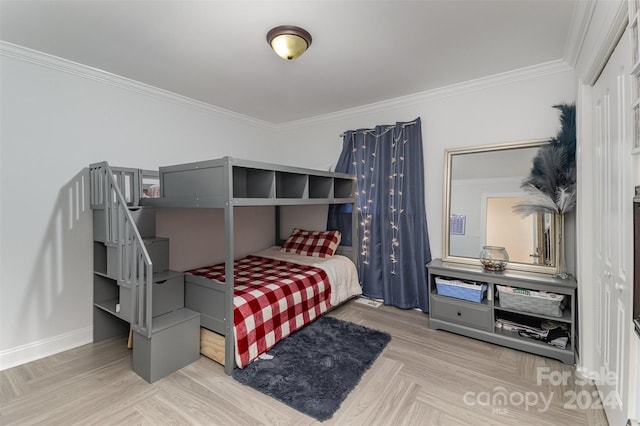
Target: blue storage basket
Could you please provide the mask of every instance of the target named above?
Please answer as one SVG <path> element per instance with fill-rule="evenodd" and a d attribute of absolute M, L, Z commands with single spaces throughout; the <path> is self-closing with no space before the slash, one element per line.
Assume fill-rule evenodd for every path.
<path fill-rule="evenodd" d="M 474 302 L 481 302 L 484 298 L 488 287 L 486 283 L 481 283 L 481 284 L 469 282 L 465 282 L 458 280 L 451 280 L 440 277 L 436 277 L 435 280 L 438 295 L 451 297 Z"/>

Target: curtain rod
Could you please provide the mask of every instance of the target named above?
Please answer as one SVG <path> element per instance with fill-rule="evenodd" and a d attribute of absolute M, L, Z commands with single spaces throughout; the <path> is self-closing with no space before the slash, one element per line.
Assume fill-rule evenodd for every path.
<path fill-rule="evenodd" d="M 363 133 L 371 132 L 375 130 L 376 129 L 363 129 L 354 131 L 356 133 L 360 132 Z M 401 127 L 403 128 L 408 125 L 415 124 L 416 124 L 417 120 L 414 120 L 410 122 L 403 123 Z M 383 130 L 386 131 L 396 127 L 396 125 L 389 125 Z M 346 132 L 339 135 L 341 138 L 345 136 Z"/>

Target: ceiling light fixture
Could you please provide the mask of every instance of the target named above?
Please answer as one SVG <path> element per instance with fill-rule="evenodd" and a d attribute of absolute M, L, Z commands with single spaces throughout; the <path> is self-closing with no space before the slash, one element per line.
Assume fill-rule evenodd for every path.
<path fill-rule="evenodd" d="M 308 31 L 296 26 L 279 26 L 270 30 L 267 34 L 267 41 L 278 55 L 284 59 L 289 60 L 295 59 L 303 54 L 311 44 L 312 38 Z"/>

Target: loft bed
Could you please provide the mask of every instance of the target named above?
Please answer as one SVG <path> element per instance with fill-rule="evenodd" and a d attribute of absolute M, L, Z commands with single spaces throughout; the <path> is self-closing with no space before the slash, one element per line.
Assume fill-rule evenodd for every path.
<path fill-rule="evenodd" d="M 280 239 L 280 206 L 341 204 L 350 205 L 352 218 L 352 245 L 356 246 L 357 239 L 356 178 L 352 175 L 278 165 L 226 157 L 218 159 L 163 167 L 159 169 L 159 198 L 145 197 L 140 200 L 140 205 L 179 208 L 224 208 L 225 248 L 225 262 L 217 265 L 207 265 L 185 272 L 185 307 L 200 313 L 202 347 L 206 347 L 204 354 L 225 365 L 225 372 L 230 375 L 235 366 L 243 366 L 274 345 L 278 341 L 330 309 L 361 293 L 356 270 L 357 252 L 350 247 L 339 246 L 334 250 L 324 251 L 320 256 L 315 248 L 297 245 L 294 234 L 284 244 Z M 243 324 L 237 325 L 240 306 L 254 305 L 258 302 L 244 303 L 239 293 L 247 287 L 237 275 L 247 262 L 256 262 L 269 274 L 276 270 L 294 270 L 298 275 L 307 273 L 303 281 L 310 281 L 309 276 L 313 276 L 313 290 L 302 290 L 314 300 L 313 306 L 305 302 L 304 312 L 296 311 L 297 319 L 288 319 L 288 324 L 265 330 L 263 336 L 257 336 L 258 343 L 242 340 L 249 334 L 255 334 Z M 276 206 L 276 246 L 241 259 L 234 259 L 234 210 L 235 206 Z M 246 313 L 242 315 L 248 324 L 263 321 L 263 313 Z M 312 239 L 317 242 L 318 233 L 322 241 L 330 232 L 315 232 Z M 273 306 L 260 308 L 270 312 L 277 308 L 278 301 Z M 272 286 L 273 280 L 268 276 L 260 278 Z M 242 336 L 235 336 L 236 327 Z M 251 350 L 237 349 L 250 346 Z M 271 299 L 273 294 L 262 298 Z"/>

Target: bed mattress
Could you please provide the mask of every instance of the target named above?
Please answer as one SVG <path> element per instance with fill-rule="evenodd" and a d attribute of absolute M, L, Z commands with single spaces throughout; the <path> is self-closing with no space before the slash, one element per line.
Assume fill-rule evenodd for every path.
<path fill-rule="evenodd" d="M 270 258 L 303 265 L 311 266 L 323 269 L 327 274 L 328 279 L 332 289 L 330 302 L 333 307 L 354 296 L 362 294 L 361 287 L 358 279 L 357 270 L 354 264 L 348 257 L 340 255 L 335 255 L 323 258 L 308 256 L 304 256 L 292 253 L 282 252 L 279 246 L 274 246 L 253 254 L 258 256 Z"/>
<path fill-rule="evenodd" d="M 331 307 L 361 293 L 354 264 L 347 258 L 339 255 L 328 258 L 312 258 L 289 253 L 280 252 L 279 247 L 273 247 L 234 262 L 234 340 L 236 364 L 242 368 L 275 345 L 279 341 L 316 319 Z M 191 270 L 186 273 L 222 282 L 225 280 L 225 264 L 221 263 L 216 265 Z"/>

